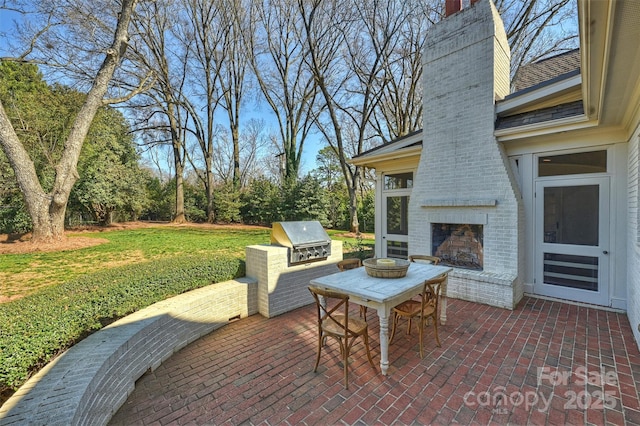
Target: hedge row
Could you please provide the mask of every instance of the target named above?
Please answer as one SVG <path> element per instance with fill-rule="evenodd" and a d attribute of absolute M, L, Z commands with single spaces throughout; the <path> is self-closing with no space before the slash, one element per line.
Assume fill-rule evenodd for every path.
<path fill-rule="evenodd" d="M 13 302 L 0 305 L 0 392 L 9 389 L 17 390 L 31 375 L 57 355 L 91 333 L 121 317 L 172 296 L 217 282 L 225 281 L 246 275 L 244 261 L 232 257 L 218 258 L 182 257 L 124 266 L 86 275 Z"/>

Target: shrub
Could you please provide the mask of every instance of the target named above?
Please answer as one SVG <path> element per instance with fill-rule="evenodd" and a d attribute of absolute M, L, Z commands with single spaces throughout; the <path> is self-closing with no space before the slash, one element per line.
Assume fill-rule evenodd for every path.
<path fill-rule="evenodd" d="M 60 353 L 91 333 L 121 317 L 172 296 L 217 282 L 224 281 L 245 275 L 244 261 L 230 257 L 206 258 L 194 257 L 168 258 L 156 261 L 114 268 L 83 276 L 56 286 L 50 287 L 36 294 L 0 306 L 0 391 L 16 389 L 26 381 L 30 375 Z"/>
<path fill-rule="evenodd" d="M 250 224 L 269 225 L 273 222 L 284 220 L 282 213 L 283 209 L 283 202 L 280 188 L 273 182 L 265 178 L 259 178 L 252 181 L 250 185 L 241 195 L 240 200 L 242 204 L 241 213 L 244 222 Z"/>
<path fill-rule="evenodd" d="M 224 223 L 241 222 L 241 217 L 240 210 L 241 206 L 240 197 L 240 192 L 234 188 L 232 184 L 224 184 L 216 187 L 214 191 L 214 200 L 215 220 L 218 222 Z"/>
<path fill-rule="evenodd" d="M 19 193 L 13 193 L 6 197 L 0 197 L 0 233 L 5 233 L 9 234 L 14 233 L 24 233 L 29 232 L 32 228 L 32 223 L 25 206 L 22 197 Z"/>

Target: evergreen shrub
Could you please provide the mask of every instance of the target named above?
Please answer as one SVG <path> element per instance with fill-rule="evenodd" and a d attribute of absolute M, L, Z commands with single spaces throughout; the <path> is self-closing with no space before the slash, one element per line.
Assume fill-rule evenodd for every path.
<path fill-rule="evenodd" d="M 17 389 L 36 371 L 56 356 L 83 338 L 119 318 L 169 297 L 211 284 L 245 276 L 245 261 L 231 257 L 191 257 L 185 256 L 123 266 L 85 275 L 57 286 L 49 287 L 38 293 L 6 304 L 0 304 L 0 392 Z"/>

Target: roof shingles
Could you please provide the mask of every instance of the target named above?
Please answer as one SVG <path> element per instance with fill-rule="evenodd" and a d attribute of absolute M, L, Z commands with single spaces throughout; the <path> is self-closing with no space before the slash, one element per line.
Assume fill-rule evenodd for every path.
<path fill-rule="evenodd" d="M 522 66 L 517 72 L 512 82 L 512 92 L 515 93 L 550 80 L 573 71 L 580 68 L 580 49 L 575 49 L 568 52 Z"/>

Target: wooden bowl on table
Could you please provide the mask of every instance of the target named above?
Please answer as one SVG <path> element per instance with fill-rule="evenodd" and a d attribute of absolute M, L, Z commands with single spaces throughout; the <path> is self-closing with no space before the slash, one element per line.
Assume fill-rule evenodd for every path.
<path fill-rule="evenodd" d="M 363 264 L 368 275 L 373 277 L 382 278 L 400 278 L 406 276 L 406 275 L 410 262 L 402 259 L 380 258 L 375 258 L 371 259 L 364 259 Z"/>

